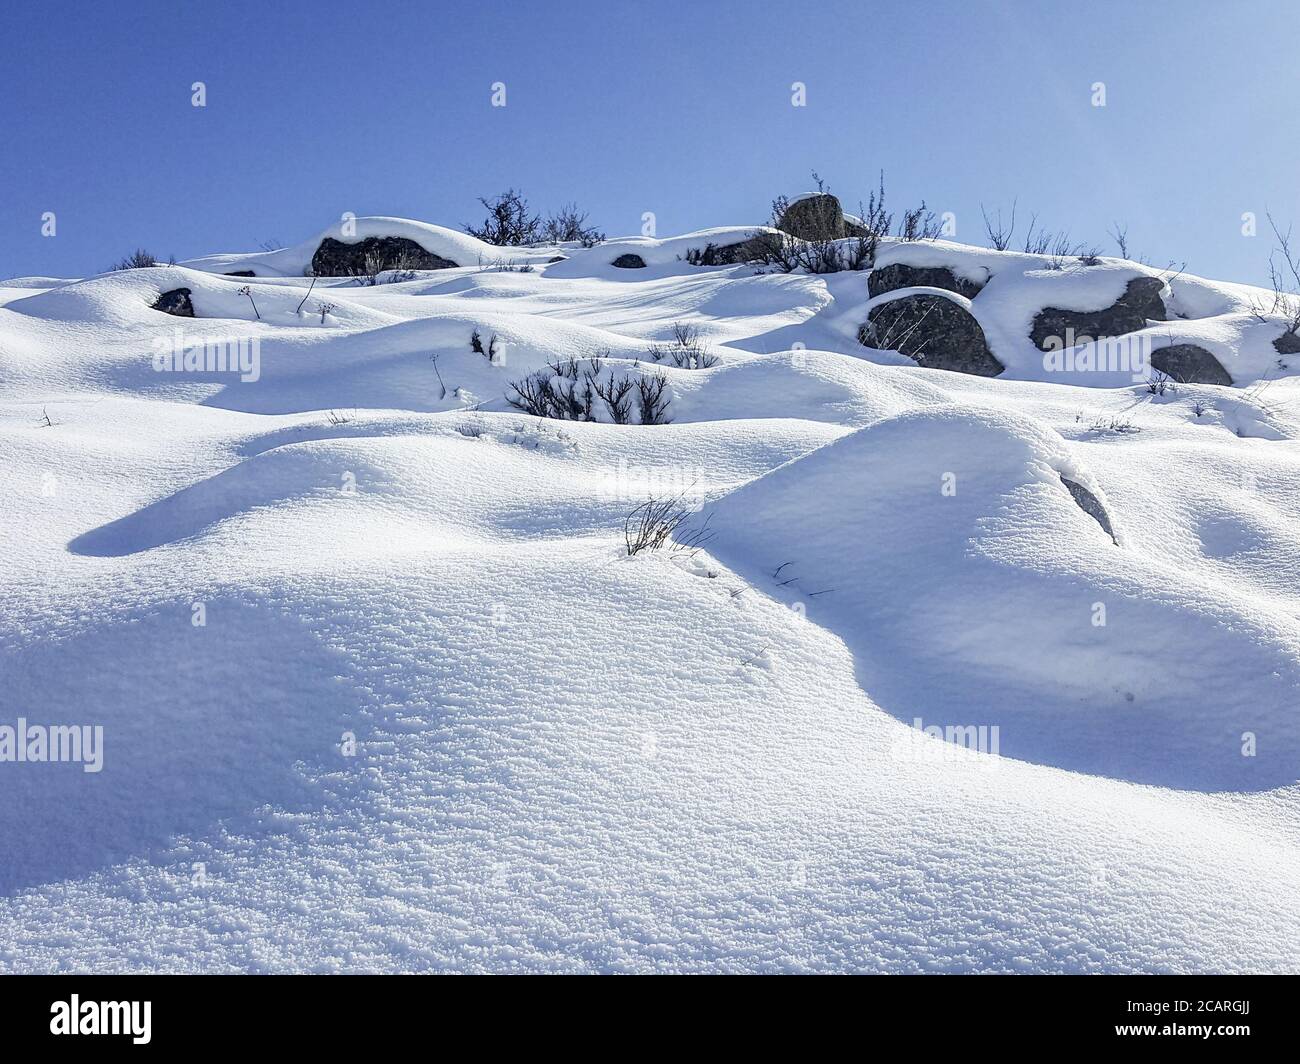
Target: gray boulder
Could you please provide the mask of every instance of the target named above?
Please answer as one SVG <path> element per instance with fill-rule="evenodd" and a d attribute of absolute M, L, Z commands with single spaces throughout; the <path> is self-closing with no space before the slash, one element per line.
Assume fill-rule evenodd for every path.
<path fill-rule="evenodd" d="M 903 263 L 893 263 L 872 270 L 867 278 L 868 294 L 873 297 L 891 291 L 913 287 L 931 287 L 952 291 L 971 299 L 978 295 L 983 286 L 965 279 L 958 278 L 950 268 L 913 266 Z"/>
<path fill-rule="evenodd" d="M 1273 345 L 1280 355 L 1300 354 L 1300 335 L 1292 331 L 1287 331 L 1273 341 Z"/>
<path fill-rule="evenodd" d="M 1097 339 L 1122 335 L 1144 328 L 1149 320 L 1167 321 L 1167 312 L 1160 295 L 1165 284 L 1157 277 L 1138 277 L 1129 282 L 1123 295 L 1110 306 L 1096 311 L 1077 311 L 1051 307 L 1044 308 L 1034 319 L 1030 335 L 1032 342 L 1041 350 L 1047 351 L 1066 342 L 1068 335 Z M 1057 345 L 1050 344 L 1055 338 Z"/>
<path fill-rule="evenodd" d="M 777 228 L 797 238 L 804 240 L 831 240 L 862 235 L 866 235 L 866 228 L 846 221 L 839 199 L 830 193 L 819 193 L 798 199 L 786 205 L 777 224 Z"/>
<path fill-rule="evenodd" d="M 1118 545 L 1108 514 L 1098 498 L 1088 489 L 1061 474 L 1058 474 L 1062 483 L 1069 491 L 1074 500 L 1085 512 L 1095 519 L 1116 545 Z"/>
<path fill-rule="evenodd" d="M 196 316 L 191 299 L 192 291 L 188 288 L 177 288 L 160 294 L 156 301 L 151 305 L 152 309 L 176 316 L 192 318 Z"/>
<path fill-rule="evenodd" d="M 617 257 L 611 264 L 612 266 L 623 269 L 641 269 L 646 268 L 646 263 L 643 258 L 639 255 L 631 253 L 626 253 Z"/>
<path fill-rule="evenodd" d="M 310 261 L 313 275 L 342 277 L 363 275 L 369 272 L 372 257 L 377 256 L 382 269 L 432 270 L 455 268 L 458 264 L 429 252 L 413 240 L 402 237 L 369 237 L 354 243 L 345 243 L 326 236 Z"/>
<path fill-rule="evenodd" d="M 989 350 L 983 330 L 976 319 L 963 307 L 954 301 L 941 295 L 917 294 L 903 296 L 874 307 L 868 314 L 868 322 L 860 328 L 858 338 L 865 346 L 898 351 L 923 366 L 983 376 L 998 376 L 1006 368 Z"/>
<path fill-rule="evenodd" d="M 1196 383 L 1231 386 L 1233 382 L 1231 377 L 1220 362 L 1205 348 L 1192 344 L 1177 344 L 1164 347 L 1151 353 L 1150 366 L 1178 383 Z"/>

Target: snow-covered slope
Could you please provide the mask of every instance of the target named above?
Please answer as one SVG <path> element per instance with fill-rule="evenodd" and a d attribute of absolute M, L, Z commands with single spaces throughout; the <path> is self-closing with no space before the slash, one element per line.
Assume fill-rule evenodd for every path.
<path fill-rule="evenodd" d="M 0 425 L 8 489 L 0 520 L 0 721 L 103 725 L 103 767 L 0 762 L 0 969 L 1019 971 L 1289 970 L 1300 955 L 1300 742 L 1294 724 L 1300 684 L 1300 384 L 1270 343 L 1281 327 L 1254 314 L 1260 292 L 1185 276 L 1163 278 L 1170 319 L 1148 327 L 1213 351 L 1235 386 L 1184 385 L 1155 393 L 1127 374 L 1046 370 L 1028 329 L 1043 306 L 1097 311 L 1151 270 L 1129 262 L 1047 270 L 1040 259 L 940 243 L 889 245 L 879 261 L 941 266 L 984 287 L 968 304 L 1007 371 L 994 379 L 930 370 L 856 340 L 871 303 L 864 274 L 757 274 L 752 266 L 692 267 L 688 249 L 743 240 L 752 228 L 556 249 L 498 249 L 425 223 L 357 218 L 354 238 L 401 236 L 461 266 L 373 287 L 302 276 L 325 233 L 293 249 L 71 280 L 0 281 Z M 669 424 L 555 421 L 510 408 L 511 384 L 572 361 L 579 380 L 666 379 Z M 649 495 L 682 495 L 704 549 L 625 554 L 623 518 Z M 167 360 L 197 338 L 257 352 L 242 373 Z M 922 726 L 986 729 L 982 752 L 922 737 Z M 694 327 L 705 365 L 674 357 L 676 324 Z M 169 317 L 150 304 L 184 287 L 197 317 Z M 1094 501 L 1114 533 L 1080 505 L 1066 480 Z M 644 270 L 612 266 L 620 254 L 641 255 Z"/>

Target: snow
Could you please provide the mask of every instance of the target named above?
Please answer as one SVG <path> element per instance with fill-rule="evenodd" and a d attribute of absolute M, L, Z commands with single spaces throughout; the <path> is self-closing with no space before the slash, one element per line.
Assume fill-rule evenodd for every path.
<path fill-rule="evenodd" d="M 994 380 L 928 370 L 855 341 L 869 303 L 864 275 L 757 275 L 752 267 L 690 267 L 684 251 L 754 227 L 563 249 L 495 249 L 424 222 L 357 218 L 356 237 L 399 234 L 465 266 L 368 288 L 344 280 L 301 277 L 322 235 L 294 248 L 79 279 L 0 281 L 0 424 L 7 492 L 0 518 L 0 723 L 103 725 L 103 766 L 0 763 L 0 970 L 241 971 L 1289 971 L 1300 948 L 1300 741 L 1292 724 L 1300 684 L 1299 383 L 1270 347 L 1280 325 L 1251 315 L 1254 289 L 1184 276 L 1168 279 L 1172 320 L 1148 328 L 1221 355 L 1235 387 L 1183 385 L 1160 396 L 1125 374 L 1048 373 L 1026 333 L 1041 306 L 1100 309 L 1149 268 L 1121 261 L 1051 272 L 1039 258 L 935 242 L 885 247 L 881 259 L 950 267 L 988 286 L 969 305 L 1008 371 Z M 669 425 L 545 422 L 508 407 L 508 384 L 570 355 L 609 374 L 664 374 L 672 394 Z M 648 493 L 682 493 L 714 536 L 701 550 L 625 555 L 623 517 Z M 153 356 L 176 333 L 258 340 L 259 374 L 156 371 Z M 694 325 L 717 363 L 694 371 L 650 358 L 678 322 Z M 922 725 L 999 728 L 996 755 L 920 737 Z M 1062 475 L 1090 490 L 1109 514 L 1118 543 L 1074 502 Z M 150 310 L 160 292 L 191 288 L 195 320 Z M 473 330 L 500 339 L 496 362 L 469 349 Z M 645 257 L 644 271 L 609 266 L 625 250 Z"/>

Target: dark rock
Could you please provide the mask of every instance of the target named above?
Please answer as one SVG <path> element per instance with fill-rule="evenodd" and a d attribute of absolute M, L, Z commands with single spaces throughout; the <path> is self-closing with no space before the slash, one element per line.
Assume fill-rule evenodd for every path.
<path fill-rule="evenodd" d="M 641 269 L 646 268 L 646 264 L 643 258 L 636 254 L 628 253 L 618 256 L 611 264 L 612 266 L 624 269 Z"/>
<path fill-rule="evenodd" d="M 760 234 L 747 240 L 725 245 L 708 244 L 703 248 L 692 248 L 687 252 L 686 259 L 691 265 L 706 266 L 730 265 L 764 260 L 764 248 L 768 241 L 774 238 L 772 234 Z"/>
<path fill-rule="evenodd" d="M 1124 294 L 1109 307 L 1096 311 L 1077 311 L 1047 306 L 1035 317 L 1030 335 L 1032 342 L 1041 350 L 1047 351 L 1067 346 L 1069 336 L 1097 339 L 1118 336 L 1144 328 L 1148 320 L 1167 321 L 1167 311 L 1159 294 L 1165 285 L 1158 277 L 1140 277 L 1129 281 Z M 1056 345 L 1048 344 L 1055 339 Z"/>
<path fill-rule="evenodd" d="M 983 286 L 965 279 L 959 279 L 949 267 L 926 267 L 914 266 L 903 263 L 892 263 L 872 270 L 867 278 L 868 294 L 873 297 L 891 291 L 913 287 L 929 287 L 945 289 L 972 299 L 981 291 Z"/>
<path fill-rule="evenodd" d="M 1273 341 L 1273 345 L 1280 355 L 1300 354 L 1300 336 L 1295 332 L 1287 331 Z"/>
<path fill-rule="evenodd" d="M 255 272 L 251 270 L 242 270 L 224 273 L 223 276 L 234 277 L 246 277 L 250 278 L 256 276 Z"/>
<path fill-rule="evenodd" d="M 983 376 L 998 376 L 1006 368 L 989 350 L 984 333 L 978 322 L 963 306 L 943 296 L 918 294 L 899 297 L 875 307 L 868 314 L 869 321 L 859 331 L 859 341 L 867 346 L 898 351 L 923 366 Z"/>
<path fill-rule="evenodd" d="M 191 299 L 191 288 L 179 288 L 161 293 L 151 308 L 172 315 L 192 318 L 196 316 Z"/>
<path fill-rule="evenodd" d="M 311 272 L 317 276 L 357 276 L 367 273 L 367 257 L 378 253 L 383 269 L 430 270 L 453 268 L 459 264 L 431 253 L 409 238 L 388 236 L 384 237 L 370 237 L 355 243 L 344 243 L 329 237 L 322 240 L 311 261 Z"/>
<path fill-rule="evenodd" d="M 777 222 L 777 228 L 801 240 L 831 240 L 867 234 L 865 227 L 846 221 L 839 199 L 830 193 L 820 193 L 798 199 L 788 204 Z"/>
<path fill-rule="evenodd" d="M 1192 344 L 1178 344 L 1161 348 L 1151 353 L 1149 362 L 1152 368 L 1166 375 L 1178 383 L 1196 383 L 1229 386 L 1234 382 L 1221 363 L 1205 348 Z"/>
<path fill-rule="evenodd" d="M 1118 544 L 1107 512 L 1095 495 L 1080 484 L 1067 478 L 1063 474 L 1058 474 L 1062 483 L 1069 491 L 1074 500 L 1083 511 L 1095 519 L 1111 539 L 1113 543 Z"/>
<path fill-rule="evenodd" d="M 566 261 L 566 256 L 561 255 L 557 255 L 547 260 L 548 264 L 552 264 L 563 261 Z"/>

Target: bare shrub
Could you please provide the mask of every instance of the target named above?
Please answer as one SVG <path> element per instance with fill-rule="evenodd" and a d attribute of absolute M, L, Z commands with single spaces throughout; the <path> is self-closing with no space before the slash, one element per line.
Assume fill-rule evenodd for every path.
<path fill-rule="evenodd" d="M 1124 259 L 1130 259 L 1128 239 L 1127 226 L 1122 226 L 1116 221 L 1109 232 L 1109 234 L 1115 242 L 1119 252 L 1120 257 Z"/>
<path fill-rule="evenodd" d="M 499 341 L 498 337 L 494 332 L 491 336 L 485 349 L 479 329 L 475 326 L 470 339 L 470 345 L 473 352 L 484 356 L 492 364 L 498 364 Z"/>
<path fill-rule="evenodd" d="M 625 519 L 624 530 L 627 555 L 634 556 L 645 551 L 659 550 L 670 542 L 674 534 L 691 514 L 678 496 L 659 499 L 652 496 L 632 510 Z"/>
<path fill-rule="evenodd" d="M 673 326 L 673 342 L 666 352 L 656 346 L 651 347 L 650 355 L 657 362 L 662 361 L 666 354 L 678 368 L 695 369 L 711 368 L 719 361 L 717 356 L 709 352 L 705 344 L 700 340 L 698 327 L 676 321 Z"/>
<path fill-rule="evenodd" d="M 597 396 L 603 401 L 613 423 L 621 425 L 629 424 L 631 419 L 632 399 L 635 383 L 631 378 L 626 376 L 618 378 L 612 376 L 603 382 L 594 380 L 592 381 Z"/>
<path fill-rule="evenodd" d="M 478 226 L 467 224 L 465 228 L 470 235 L 491 244 L 499 246 L 521 246 L 537 243 L 541 238 L 542 230 L 540 216 L 531 213 L 527 200 L 521 192 L 512 188 L 491 199 L 480 197 L 479 201 L 488 212 L 482 224 Z"/>
<path fill-rule="evenodd" d="M 1267 312 L 1260 306 L 1255 307 L 1256 316 L 1262 319 L 1266 313 L 1281 315 L 1286 321 L 1285 334 L 1300 335 L 1300 254 L 1292 250 L 1292 226 L 1289 226 L 1284 233 L 1268 211 L 1266 216 L 1279 245 L 1270 253 L 1269 263 L 1272 298 Z"/>
<path fill-rule="evenodd" d="M 1013 200 L 1009 220 L 1004 221 L 1001 207 L 997 208 L 996 215 L 991 217 L 981 202 L 981 211 L 987 236 L 990 244 L 995 250 L 1004 251 L 1009 247 L 1016 228 L 1016 221 L 1017 201 Z"/>
<path fill-rule="evenodd" d="M 110 267 L 110 272 L 117 272 L 136 269 L 154 267 L 162 264 L 146 249 L 136 249 L 135 251 Z M 174 265 L 176 260 L 172 256 L 168 261 L 167 265 Z"/>
<path fill-rule="evenodd" d="M 671 400 L 669 395 L 667 378 L 660 372 L 653 375 L 640 377 L 637 382 L 637 390 L 640 421 L 642 425 L 661 425 L 670 422 L 666 412 Z"/>
<path fill-rule="evenodd" d="M 605 234 L 587 223 L 588 214 L 579 210 L 575 203 L 569 203 L 548 215 L 541 227 L 541 236 L 544 241 L 551 243 L 579 242 L 583 247 L 590 248 L 605 240 Z"/>

